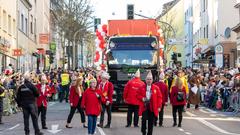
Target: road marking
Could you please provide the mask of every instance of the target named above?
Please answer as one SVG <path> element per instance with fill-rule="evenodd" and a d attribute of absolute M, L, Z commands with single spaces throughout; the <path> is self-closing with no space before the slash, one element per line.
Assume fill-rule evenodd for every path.
<path fill-rule="evenodd" d="M 20 124 L 16 124 L 16 125 L 10 128 L 6 129 L 7 130 L 12 130 L 18 127 L 19 125 L 20 127 Z"/>
<path fill-rule="evenodd" d="M 186 114 L 192 117 L 196 117 L 197 115 L 194 114 L 187 111 Z"/>
<path fill-rule="evenodd" d="M 187 132 L 185 132 L 185 134 L 190 135 L 193 133 Z"/>
<path fill-rule="evenodd" d="M 101 135 L 106 135 L 102 129 L 102 128 L 97 127 L 97 128 L 99 131 Z"/>
<path fill-rule="evenodd" d="M 217 113 L 217 112 L 212 110 L 208 108 L 205 109 L 211 113 Z"/>
<path fill-rule="evenodd" d="M 211 117 L 189 117 L 183 116 L 183 119 L 187 119 L 191 120 L 195 119 L 196 120 L 201 119 L 208 120 L 223 121 L 231 121 L 240 122 L 240 119 L 236 117 L 228 117 L 224 118 L 220 117 L 222 118 L 218 117 L 213 118 Z M 123 114 L 119 114 L 113 113 L 112 116 L 119 117 L 124 117 L 124 118 L 128 115 L 121 113 Z M 164 118 L 168 119 L 172 119 L 173 117 L 170 115 L 164 115 Z"/>
<path fill-rule="evenodd" d="M 50 102 L 48 106 L 52 106 L 56 104 L 58 102 Z"/>
<path fill-rule="evenodd" d="M 180 128 L 178 128 L 178 130 L 184 132 L 184 129 Z"/>
<path fill-rule="evenodd" d="M 210 113 L 202 109 L 199 109 L 199 111 L 205 113 Z"/>
<path fill-rule="evenodd" d="M 216 117 L 216 115 L 214 114 L 212 114 L 209 116 Z"/>
<path fill-rule="evenodd" d="M 216 131 L 222 133 L 232 135 L 240 135 L 240 134 L 232 133 L 224 130 L 218 127 L 207 121 L 202 119 L 198 119 L 198 121 L 202 123 L 210 128 L 211 128 Z"/>
<path fill-rule="evenodd" d="M 53 134 L 55 134 L 61 131 L 63 129 L 58 129 L 59 125 L 58 124 L 55 124 L 51 125 L 51 130 L 49 130 L 47 131 Z"/>

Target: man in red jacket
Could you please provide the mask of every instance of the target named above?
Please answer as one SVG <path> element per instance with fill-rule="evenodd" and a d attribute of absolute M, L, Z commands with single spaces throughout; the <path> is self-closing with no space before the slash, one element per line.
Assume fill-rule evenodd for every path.
<path fill-rule="evenodd" d="M 164 78 L 164 73 L 162 72 L 159 77 L 159 82 L 153 83 L 160 89 L 162 96 L 162 107 L 160 112 L 159 113 L 159 126 L 162 127 L 163 121 L 164 110 L 164 106 L 167 105 L 168 99 L 168 88 L 166 83 L 165 85 Z M 155 125 L 156 126 L 157 124 L 157 120 L 156 118 Z"/>
<path fill-rule="evenodd" d="M 156 85 L 152 84 L 153 80 L 153 79 L 152 75 L 150 70 L 146 78 L 146 85 L 145 85 L 138 91 L 137 98 L 140 102 L 139 109 L 139 116 L 143 115 L 142 116 L 142 124 L 141 129 L 142 135 L 146 135 L 146 129 L 148 129 L 147 134 L 148 135 L 152 135 L 153 129 L 154 120 L 158 115 L 162 105 L 162 95 L 159 89 Z M 148 127 L 147 124 L 147 120 L 148 122 Z"/>
<path fill-rule="evenodd" d="M 128 104 L 127 120 L 127 124 L 126 127 L 130 127 L 132 122 L 132 114 L 134 111 L 134 127 L 138 127 L 138 123 L 139 117 L 138 113 L 139 109 L 139 100 L 137 100 L 137 92 L 144 84 L 144 83 L 140 78 L 140 73 L 139 68 L 138 70 L 135 74 L 135 77 L 133 79 L 129 80 L 127 84 L 126 84 L 124 89 L 123 96 L 125 103 Z"/>
<path fill-rule="evenodd" d="M 102 92 L 103 94 L 102 101 L 103 99 L 102 105 L 102 109 L 101 113 L 100 122 L 98 125 L 99 127 L 103 127 L 104 119 L 105 109 L 107 112 L 108 118 L 107 125 L 104 126 L 104 128 L 110 128 L 111 120 L 111 115 L 112 99 L 113 91 L 114 87 L 112 83 L 108 81 L 110 77 L 108 73 L 107 72 L 103 72 L 101 75 L 101 82 L 99 84 L 99 88 Z"/>
<path fill-rule="evenodd" d="M 42 128 L 44 129 L 48 129 L 46 125 L 46 120 L 47 104 L 47 97 L 51 96 L 50 95 L 50 88 L 47 84 L 47 80 L 45 76 L 42 76 L 40 80 L 42 82 L 36 85 L 36 86 L 40 95 L 37 99 L 38 112 L 38 116 L 41 112 L 41 118 Z"/>

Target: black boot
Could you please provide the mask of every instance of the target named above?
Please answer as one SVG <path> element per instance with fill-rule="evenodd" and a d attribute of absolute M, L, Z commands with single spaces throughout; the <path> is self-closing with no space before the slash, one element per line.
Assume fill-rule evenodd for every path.
<path fill-rule="evenodd" d="M 176 118 L 172 118 L 174 119 L 173 127 L 175 127 L 177 125 Z"/>
<path fill-rule="evenodd" d="M 105 128 L 110 128 L 110 124 L 108 124 L 103 127 Z"/>

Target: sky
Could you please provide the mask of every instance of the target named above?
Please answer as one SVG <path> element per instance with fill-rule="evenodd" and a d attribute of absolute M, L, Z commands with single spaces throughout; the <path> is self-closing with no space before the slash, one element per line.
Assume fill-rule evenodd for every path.
<path fill-rule="evenodd" d="M 97 18 L 101 18 L 102 25 L 103 24 L 107 24 L 107 20 L 120 19 L 126 19 L 127 17 L 127 4 L 134 4 L 134 7 L 135 13 L 139 14 L 153 18 L 157 17 L 161 12 L 162 10 L 162 5 L 167 2 L 171 1 L 173 0 L 90 0 L 90 1 L 93 6 L 94 12 L 94 16 Z M 141 18 L 143 17 L 137 17 L 135 14 L 135 19 Z"/>

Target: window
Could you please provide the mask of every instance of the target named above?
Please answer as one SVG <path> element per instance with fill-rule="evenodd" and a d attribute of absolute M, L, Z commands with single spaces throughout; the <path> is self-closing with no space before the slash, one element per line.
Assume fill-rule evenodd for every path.
<path fill-rule="evenodd" d="M 3 28 L 6 32 L 7 30 L 7 16 L 6 11 L 3 11 Z"/>
<path fill-rule="evenodd" d="M 12 21 L 11 23 L 12 19 L 11 21 L 11 17 L 12 16 L 8 15 L 8 33 L 11 34 L 12 34 L 12 29 L 11 25 Z"/>
<path fill-rule="evenodd" d="M 20 23 L 21 27 L 21 29 L 20 27 L 21 31 L 24 31 L 24 17 L 22 13 L 21 16 L 21 25 Z"/>
<path fill-rule="evenodd" d="M 206 27 L 206 38 L 208 38 L 208 24 Z"/>
<path fill-rule="evenodd" d="M 33 16 L 31 15 L 30 27 L 30 31 L 32 35 L 33 33 Z"/>
<path fill-rule="evenodd" d="M 205 39 L 205 36 L 206 30 L 204 26 L 204 31 L 203 36 Z"/>
<path fill-rule="evenodd" d="M 218 20 L 216 20 L 215 23 L 215 39 L 218 35 L 217 33 L 218 31 Z"/>
<path fill-rule="evenodd" d="M 36 30 L 37 32 L 36 25 L 36 17 L 34 20 L 34 33 L 36 36 Z"/>
<path fill-rule="evenodd" d="M 17 20 L 13 19 L 13 34 L 15 38 L 16 36 L 16 21 Z"/>
<path fill-rule="evenodd" d="M 29 33 L 28 32 L 28 20 L 29 19 L 25 18 L 25 34 Z"/>

